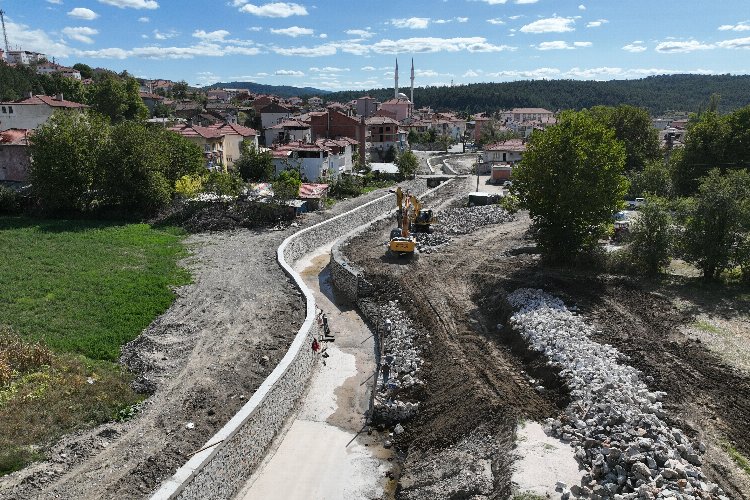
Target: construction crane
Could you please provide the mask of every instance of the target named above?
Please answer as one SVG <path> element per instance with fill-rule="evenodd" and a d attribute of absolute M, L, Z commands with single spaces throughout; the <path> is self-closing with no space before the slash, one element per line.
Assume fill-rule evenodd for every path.
<path fill-rule="evenodd" d="M 3 34 L 5 47 L 5 58 L 9 57 L 9 46 L 6 29 L 4 17 L 5 11 L 4 11 L 0 9 L 0 22 L 2 25 Z"/>
<path fill-rule="evenodd" d="M 390 240 L 388 246 L 389 251 L 399 256 L 412 255 L 415 253 L 416 245 L 416 239 L 410 234 L 410 221 L 409 210 L 411 203 L 411 196 L 407 193 L 405 196 L 400 186 L 396 191 L 396 198 L 398 210 L 398 216 L 400 227 L 392 230 L 390 236 Z"/>

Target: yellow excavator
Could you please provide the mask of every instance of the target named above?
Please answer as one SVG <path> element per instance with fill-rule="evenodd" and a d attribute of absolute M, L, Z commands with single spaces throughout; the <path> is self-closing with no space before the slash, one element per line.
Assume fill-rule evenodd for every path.
<path fill-rule="evenodd" d="M 411 204 L 413 208 L 413 212 L 411 220 L 412 232 L 422 232 L 429 233 L 431 230 L 431 224 L 439 222 L 433 214 L 432 210 L 423 210 L 421 203 L 414 195 L 410 195 Z"/>
<path fill-rule="evenodd" d="M 415 254 L 416 244 L 416 239 L 410 234 L 410 224 L 409 209 L 413 197 L 407 193 L 405 196 L 400 186 L 396 191 L 396 196 L 398 211 L 398 218 L 400 227 L 392 230 L 390 234 L 390 240 L 388 246 L 389 251 L 400 256 Z"/>

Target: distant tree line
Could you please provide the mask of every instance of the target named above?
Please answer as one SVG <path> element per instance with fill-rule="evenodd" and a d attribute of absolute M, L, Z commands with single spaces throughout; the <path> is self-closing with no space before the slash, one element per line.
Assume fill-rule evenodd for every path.
<path fill-rule="evenodd" d="M 451 110 L 469 113 L 493 112 L 519 107 L 540 107 L 555 111 L 570 109 L 579 110 L 600 105 L 611 106 L 627 104 L 644 108 L 652 115 L 660 115 L 673 110 L 698 112 L 707 109 L 712 94 L 722 94 L 719 112 L 727 112 L 750 104 L 750 97 L 747 92 L 750 82 L 750 75 L 663 75 L 634 80 L 590 81 L 566 80 L 540 80 L 497 83 L 482 83 L 437 87 L 431 86 L 415 89 L 415 107 L 429 106 L 436 110 Z M 331 93 L 324 96 L 327 101 L 347 102 L 367 94 L 381 102 L 392 97 L 393 89 L 384 88 L 364 91 L 347 91 Z"/>

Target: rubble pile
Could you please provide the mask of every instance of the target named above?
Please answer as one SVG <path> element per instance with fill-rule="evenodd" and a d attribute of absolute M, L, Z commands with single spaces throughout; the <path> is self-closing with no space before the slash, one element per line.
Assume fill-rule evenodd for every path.
<path fill-rule="evenodd" d="M 706 479 L 700 468 L 705 447 L 703 443 L 692 442 L 678 429 L 669 426 L 663 421 L 665 414 L 661 403 L 666 393 L 650 391 L 642 379 L 639 371 L 620 362 L 626 358 L 611 346 L 593 342 L 589 336 L 595 330 L 564 306 L 562 301 L 540 290 L 520 289 L 508 295 L 508 301 L 516 312 L 510 318 L 511 325 L 528 343 L 532 349 L 545 355 L 570 389 L 571 403 L 559 419 L 548 419 L 546 431 L 568 442 L 575 448 L 575 457 L 588 472 L 579 485 L 558 485 L 563 491 L 562 497 L 589 496 L 593 499 L 648 499 L 655 498 L 702 499 L 727 499 L 720 488 Z"/>
<path fill-rule="evenodd" d="M 430 253 L 449 243 L 452 239 L 450 235 L 458 235 L 467 234 L 483 226 L 508 222 L 514 220 L 514 216 L 497 205 L 489 205 L 485 206 L 463 207 L 446 209 L 436 214 L 440 223 L 433 225 L 433 233 L 414 233 L 417 240 L 418 249 L 422 253 Z"/>
<path fill-rule="evenodd" d="M 403 401 L 403 391 L 417 385 L 424 384 L 417 374 L 423 362 L 415 337 L 416 332 L 405 312 L 400 309 L 397 301 L 390 301 L 381 310 L 382 317 L 386 318 L 385 325 L 381 332 L 383 340 L 381 356 L 381 369 L 379 373 L 378 390 L 375 400 L 375 414 L 379 419 L 389 422 L 396 422 L 405 420 L 413 416 L 418 410 L 419 404 Z"/>
<path fill-rule="evenodd" d="M 502 208 L 498 205 L 486 205 L 484 206 L 464 207 L 452 208 L 441 211 L 438 215 L 442 232 L 449 234 L 456 235 L 467 234 L 483 226 L 508 222 L 514 220 L 514 216 Z"/>

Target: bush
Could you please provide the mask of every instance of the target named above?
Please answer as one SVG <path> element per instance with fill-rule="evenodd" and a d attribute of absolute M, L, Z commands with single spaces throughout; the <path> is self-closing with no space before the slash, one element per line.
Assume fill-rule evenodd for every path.
<path fill-rule="evenodd" d="M 0 185 L 0 215 L 15 215 L 21 212 L 22 202 L 20 194 L 16 191 L 10 188 Z"/>
<path fill-rule="evenodd" d="M 276 181 L 273 182 L 274 197 L 281 201 L 290 200 L 296 198 L 299 194 L 301 183 L 299 172 L 296 170 L 284 170 L 279 175 Z"/>
<path fill-rule="evenodd" d="M 634 265 L 643 273 L 653 275 L 659 273 L 661 269 L 669 263 L 674 239 L 671 216 L 664 200 L 656 197 L 649 197 L 646 204 L 642 207 L 637 218 L 633 224 L 631 231 L 631 244 L 630 249 Z"/>
<path fill-rule="evenodd" d="M 206 193 L 210 193 L 222 196 L 238 196 L 242 191 L 245 185 L 242 179 L 237 173 L 229 172 L 211 171 L 208 175 L 203 178 L 203 186 L 202 191 Z"/>
<path fill-rule="evenodd" d="M 507 195 L 502 197 L 501 197 L 497 203 L 499 205 L 510 214 L 514 214 L 518 212 L 519 208 L 519 203 L 518 198 L 512 195 Z"/>

